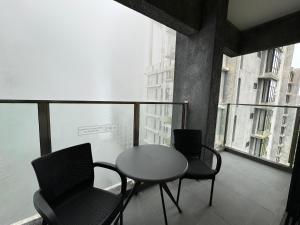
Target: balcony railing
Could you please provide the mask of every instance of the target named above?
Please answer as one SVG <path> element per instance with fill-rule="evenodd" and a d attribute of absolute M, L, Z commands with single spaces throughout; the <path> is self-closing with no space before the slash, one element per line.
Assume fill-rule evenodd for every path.
<path fill-rule="evenodd" d="M 92 144 L 94 161 L 102 161 L 113 162 L 120 152 L 129 147 L 147 143 L 170 145 L 171 129 L 163 123 L 169 123 L 172 119 L 172 111 L 176 106 L 181 114 L 181 123 L 176 128 L 185 128 L 188 102 L 148 102 L 126 101 L 102 101 L 26 100 L 0 100 L 0 194 L 0 202 L 5 203 L 5 207 L 0 208 L 1 224 L 7 225 L 31 216 L 35 213 L 32 202 L 32 195 L 38 188 L 34 173 L 30 164 L 32 160 L 42 155 L 73 145 L 88 142 Z M 119 182 L 117 177 L 99 170 L 94 185 L 105 188 L 115 185 Z M 146 126 L 153 127 L 159 132 L 155 134 L 147 131 Z M 155 116 L 152 121 L 145 121 L 149 113 Z M 146 124 L 151 122 L 156 124 Z"/>
<path fill-rule="evenodd" d="M 215 143 L 216 148 L 228 150 L 237 153 L 245 155 L 266 163 L 270 165 L 288 170 L 293 167 L 299 130 L 300 120 L 300 107 L 298 106 L 251 104 L 220 104 L 218 114 Z M 270 118 L 270 114 L 264 114 L 258 113 L 258 109 L 260 110 L 264 109 L 272 112 Z M 286 109 L 288 109 L 288 115 Z"/>

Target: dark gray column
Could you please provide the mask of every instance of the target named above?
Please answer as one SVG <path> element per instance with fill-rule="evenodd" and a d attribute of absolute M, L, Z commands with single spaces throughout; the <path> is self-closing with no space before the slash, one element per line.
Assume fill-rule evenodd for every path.
<path fill-rule="evenodd" d="M 228 0 L 219 0 L 215 1 L 205 1 L 203 22 L 201 31 L 195 35 L 187 36 L 177 33 L 175 68 L 174 91 L 174 102 L 188 100 L 189 104 L 187 123 L 187 128 L 194 129 L 201 129 L 203 132 L 203 142 L 207 145 L 213 147 L 215 134 L 218 106 L 219 89 L 222 65 L 223 48 L 224 24 L 226 20 Z M 180 110 L 174 109 L 173 122 L 173 128 L 179 127 L 181 113 Z"/>

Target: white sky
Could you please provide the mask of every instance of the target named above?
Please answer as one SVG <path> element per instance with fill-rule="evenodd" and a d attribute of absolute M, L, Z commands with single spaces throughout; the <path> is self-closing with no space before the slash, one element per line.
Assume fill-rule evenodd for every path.
<path fill-rule="evenodd" d="M 81 99 L 90 100 L 94 99 L 101 100 L 143 100 L 144 86 L 144 73 L 149 61 L 149 53 L 151 24 L 148 18 L 112 0 L 28 0 L 24 1 L 16 0 L 0 0 L 0 98 L 7 99 L 19 98 L 30 99 Z"/>
<path fill-rule="evenodd" d="M 294 54 L 293 56 L 292 67 L 296 68 L 300 68 L 300 43 L 299 43 L 295 45 Z"/>

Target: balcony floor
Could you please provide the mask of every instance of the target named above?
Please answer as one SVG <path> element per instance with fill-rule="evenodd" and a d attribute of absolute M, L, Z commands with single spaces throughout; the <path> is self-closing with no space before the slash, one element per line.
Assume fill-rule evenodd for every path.
<path fill-rule="evenodd" d="M 210 188 L 210 181 L 196 181 L 184 180 L 183 183 L 180 203 L 183 213 L 179 214 L 174 206 L 165 194 L 168 219 L 170 225 L 269 225 L 279 225 L 286 203 L 291 175 L 287 173 L 232 154 L 227 152 L 222 152 L 223 163 L 220 174 L 217 177 L 215 184 L 215 193 L 212 207 L 208 207 Z M 125 212 L 124 221 L 124 225 L 145 225 L 164 224 L 162 207 L 158 185 L 142 192 L 137 196 L 133 198 Z M 168 184 L 172 192 L 176 193 L 178 181 Z"/>

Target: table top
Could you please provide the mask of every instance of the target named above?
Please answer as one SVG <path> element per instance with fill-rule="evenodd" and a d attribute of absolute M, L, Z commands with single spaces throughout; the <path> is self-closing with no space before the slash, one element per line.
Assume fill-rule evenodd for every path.
<path fill-rule="evenodd" d="M 134 180 L 144 182 L 166 182 L 174 180 L 182 176 L 186 171 L 188 167 L 188 162 L 186 158 L 179 152 L 173 148 L 160 145 L 141 145 L 124 151 L 117 157 L 116 164 L 117 168 L 124 174 L 128 177 Z"/>

